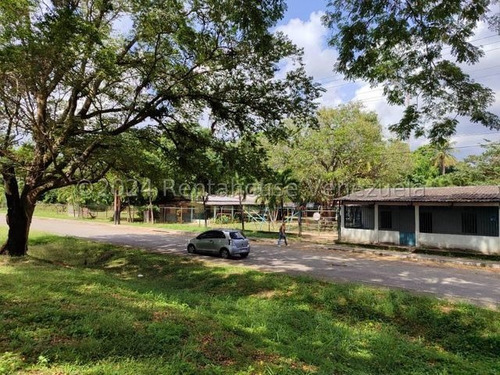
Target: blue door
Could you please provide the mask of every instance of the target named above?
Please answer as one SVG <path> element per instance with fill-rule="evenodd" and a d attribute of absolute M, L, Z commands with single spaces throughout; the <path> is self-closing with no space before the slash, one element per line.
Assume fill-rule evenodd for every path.
<path fill-rule="evenodd" d="M 415 246 L 416 241 L 415 240 L 415 233 L 413 232 L 400 232 L 400 245 L 405 246 Z"/>

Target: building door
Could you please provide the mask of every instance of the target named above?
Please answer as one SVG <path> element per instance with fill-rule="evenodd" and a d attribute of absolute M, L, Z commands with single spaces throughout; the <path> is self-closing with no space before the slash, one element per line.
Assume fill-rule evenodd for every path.
<path fill-rule="evenodd" d="M 399 241 L 400 245 L 405 246 L 415 246 L 416 243 L 415 238 L 415 207 L 411 206 L 400 206 L 398 212 L 399 210 L 399 216 L 398 220 L 400 236 Z"/>
<path fill-rule="evenodd" d="M 400 245 L 405 246 L 415 246 L 416 242 L 415 239 L 415 232 L 400 232 Z"/>

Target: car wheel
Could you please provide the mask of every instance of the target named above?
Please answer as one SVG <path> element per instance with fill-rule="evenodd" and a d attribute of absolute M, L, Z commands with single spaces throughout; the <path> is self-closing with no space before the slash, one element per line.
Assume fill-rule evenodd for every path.
<path fill-rule="evenodd" d="M 223 259 L 227 259 L 230 258 L 230 254 L 228 250 L 224 248 L 220 250 L 220 255 Z"/>
<path fill-rule="evenodd" d="M 196 250 L 194 245 L 190 244 L 187 249 L 188 253 L 195 253 Z"/>

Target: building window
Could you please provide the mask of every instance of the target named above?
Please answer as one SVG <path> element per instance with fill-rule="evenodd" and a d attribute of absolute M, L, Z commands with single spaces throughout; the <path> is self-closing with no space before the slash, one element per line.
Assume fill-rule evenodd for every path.
<path fill-rule="evenodd" d="M 462 233 L 465 234 L 477 234 L 477 215 L 476 213 L 468 212 L 463 212 L 461 217 L 462 219 Z"/>
<path fill-rule="evenodd" d="M 485 226 L 484 233 L 483 235 L 488 236 L 499 236 L 499 227 L 498 218 L 499 220 L 498 210 L 494 209 L 490 211 L 488 216 L 486 216 L 486 222 Z"/>
<path fill-rule="evenodd" d="M 345 222 L 344 224 L 346 228 L 361 228 L 362 226 L 361 215 L 361 207 L 357 206 L 346 206 L 345 209 Z"/>
<path fill-rule="evenodd" d="M 392 212 L 390 211 L 381 211 L 380 214 L 380 224 L 379 229 L 392 229 Z"/>
<path fill-rule="evenodd" d="M 420 215 L 419 223 L 420 228 L 420 232 L 425 233 L 433 233 L 432 228 L 432 213 L 430 212 L 421 212 Z"/>

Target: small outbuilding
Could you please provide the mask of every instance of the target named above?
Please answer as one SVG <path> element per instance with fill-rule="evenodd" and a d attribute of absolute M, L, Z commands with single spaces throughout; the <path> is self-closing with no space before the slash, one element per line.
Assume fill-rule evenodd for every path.
<path fill-rule="evenodd" d="M 257 196 L 249 194 L 241 198 L 241 206 L 240 205 L 240 198 L 236 196 L 209 195 L 205 205 L 210 212 L 207 212 L 207 218 L 213 216 L 214 221 L 215 220 L 227 217 L 235 220 L 235 216 L 241 215 L 241 207 L 246 211 L 252 207 L 259 207 L 260 205 L 257 201 Z"/>
<path fill-rule="evenodd" d="M 340 239 L 345 242 L 375 244 L 393 244 L 405 246 L 468 250 L 489 254 L 500 254 L 499 218 L 500 214 L 500 186 L 469 186 L 467 187 L 440 187 L 365 189 L 340 198 L 341 210 L 341 224 Z"/>

